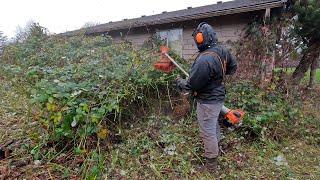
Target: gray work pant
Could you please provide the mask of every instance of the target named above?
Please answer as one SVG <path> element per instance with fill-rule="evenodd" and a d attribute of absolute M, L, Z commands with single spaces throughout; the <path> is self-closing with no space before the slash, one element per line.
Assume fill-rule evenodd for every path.
<path fill-rule="evenodd" d="M 204 156 L 207 158 L 214 158 L 218 157 L 219 153 L 219 148 L 218 143 L 220 139 L 220 127 L 218 121 L 219 116 L 223 103 L 209 104 L 203 104 L 198 102 L 197 105 L 197 117 L 200 130 L 200 135 L 203 141 L 204 145 L 205 152 Z"/>

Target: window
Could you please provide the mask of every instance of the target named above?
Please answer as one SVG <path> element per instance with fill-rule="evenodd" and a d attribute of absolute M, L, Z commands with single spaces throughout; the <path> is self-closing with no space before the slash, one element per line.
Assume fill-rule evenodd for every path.
<path fill-rule="evenodd" d="M 182 29 L 171 29 L 173 30 L 168 30 L 158 31 L 157 34 L 159 37 L 161 39 L 167 42 L 168 45 L 170 49 L 174 50 L 178 55 L 182 56 L 182 50 L 183 38 Z"/>

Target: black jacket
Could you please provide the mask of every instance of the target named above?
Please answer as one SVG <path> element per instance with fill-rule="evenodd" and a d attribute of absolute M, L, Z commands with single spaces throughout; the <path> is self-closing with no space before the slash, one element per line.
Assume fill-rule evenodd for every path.
<path fill-rule="evenodd" d="M 230 75 L 235 73 L 237 68 L 237 64 L 236 60 L 227 49 L 222 46 L 218 45 L 213 45 L 215 46 L 209 48 L 202 52 L 195 61 L 192 66 L 189 79 L 185 81 L 181 80 L 178 80 L 178 86 L 183 89 L 190 91 L 194 94 L 197 100 L 202 103 L 206 103 L 210 104 L 219 102 L 223 102 L 225 98 L 226 91 L 225 87 L 223 83 L 223 76 L 221 64 L 219 59 L 210 54 L 202 55 L 201 54 L 210 51 L 217 53 L 221 59 L 226 61 L 226 75 Z"/>

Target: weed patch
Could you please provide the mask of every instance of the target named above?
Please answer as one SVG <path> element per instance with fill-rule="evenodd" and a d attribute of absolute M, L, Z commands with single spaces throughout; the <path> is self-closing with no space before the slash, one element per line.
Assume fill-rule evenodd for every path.
<path fill-rule="evenodd" d="M 274 178 L 298 178 L 302 177 L 313 178 L 317 176 L 317 151 L 319 140 L 319 122 L 316 118 L 318 104 L 316 98 L 307 103 L 284 95 L 277 83 L 270 84 L 268 88 L 262 90 L 249 81 L 227 84 L 228 94 L 226 105 L 232 108 L 241 108 L 247 112 L 242 127 L 231 132 L 224 128 L 221 145 L 220 171 L 213 175 L 198 172 L 197 168 L 203 163 L 202 155 L 203 151 L 194 111 L 185 111 L 191 104 L 184 98 L 180 99 L 174 87 L 174 80 L 178 72 L 163 74 L 155 71 L 151 65 L 160 57 L 155 50 L 147 47 L 139 50 L 126 43 L 115 45 L 110 38 L 105 36 L 89 37 L 50 37 L 42 33 L 29 36 L 25 41 L 9 45 L 5 49 L 1 58 L 1 106 L 0 111 L 1 119 L 0 123 L 1 141 L 16 140 L 8 147 L 14 150 L 11 155 L 0 161 L 0 169 L 7 173 L 5 177 L 19 178 L 23 176 L 34 178 L 78 178 L 89 179 L 112 178 L 155 178 L 159 179 L 204 178 Z M 299 163 L 312 167 L 305 170 Z M 304 154 L 304 150 L 312 152 Z M 16 169 L 9 173 L 8 169 Z"/>

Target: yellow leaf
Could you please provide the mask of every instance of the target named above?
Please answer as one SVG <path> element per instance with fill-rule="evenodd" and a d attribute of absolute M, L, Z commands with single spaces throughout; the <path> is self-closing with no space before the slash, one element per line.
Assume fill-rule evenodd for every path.
<path fill-rule="evenodd" d="M 99 121 L 99 117 L 96 115 L 92 115 L 91 117 L 91 121 L 94 123 L 98 123 Z"/>
<path fill-rule="evenodd" d="M 57 113 L 57 114 L 53 116 L 53 120 L 55 125 L 58 125 L 61 121 L 62 117 L 62 113 L 60 112 Z"/>
<path fill-rule="evenodd" d="M 47 110 L 51 112 L 52 112 L 56 111 L 57 107 L 55 104 L 51 103 L 47 102 L 49 103 L 46 103 Z"/>
<path fill-rule="evenodd" d="M 102 130 L 98 133 L 97 134 L 98 138 L 103 139 L 105 139 L 108 135 L 108 130 L 106 129 L 100 129 Z"/>

